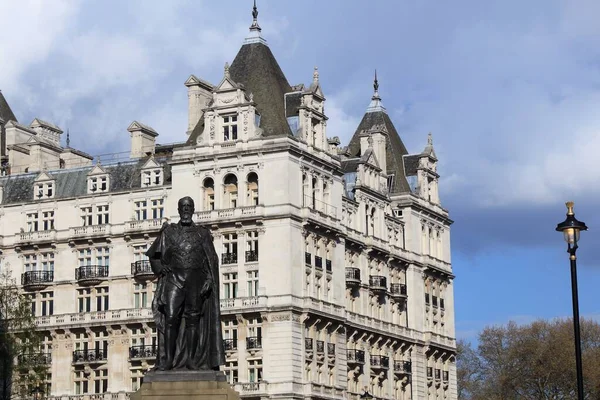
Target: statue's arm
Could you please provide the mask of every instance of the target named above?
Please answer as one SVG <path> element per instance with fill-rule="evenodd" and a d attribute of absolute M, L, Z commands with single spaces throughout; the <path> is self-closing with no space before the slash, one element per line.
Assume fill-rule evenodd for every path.
<path fill-rule="evenodd" d="M 163 264 L 163 255 L 166 250 L 166 228 L 169 226 L 166 222 L 161 229 L 158 236 L 152 244 L 145 254 L 149 259 L 153 271 L 156 276 L 164 275 L 166 265 Z"/>

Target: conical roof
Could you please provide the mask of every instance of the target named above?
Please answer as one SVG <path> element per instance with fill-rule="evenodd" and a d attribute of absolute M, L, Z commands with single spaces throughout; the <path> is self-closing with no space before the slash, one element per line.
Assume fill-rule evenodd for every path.
<path fill-rule="evenodd" d="M 263 131 L 263 136 L 292 135 L 285 115 L 284 94 L 293 91 L 270 49 L 266 44 L 259 41 L 252 43 L 245 43 L 239 51 L 229 69 L 231 78 L 237 83 L 243 84 L 247 92 L 252 94 L 257 109 L 261 116 L 260 126 Z"/>
<path fill-rule="evenodd" d="M 11 120 L 18 122 L 8 103 L 3 95 L 1 89 L 0 91 L 0 119 L 5 120 L 3 121 L 7 122 Z"/>

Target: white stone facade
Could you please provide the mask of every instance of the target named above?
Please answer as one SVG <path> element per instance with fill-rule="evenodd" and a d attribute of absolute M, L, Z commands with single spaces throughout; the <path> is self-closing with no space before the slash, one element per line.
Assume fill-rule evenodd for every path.
<path fill-rule="evenodd" d="M 385 160 L 387 132 L 363 132 L 361 158 L 354 171 L 343 166 L 351 158 L 326 137 L 325 100 L 315 71 L 310 89 L 302 91 L 296 135 L 264 136 L 254 96 L 231 79 L 227 66 L 221 83 L 213 86 L 192 76 L 186 83 L 190 97 L 189 141 L 164 152 L 155 143 L 157 132 L 135 121 L 130 127 L 132 162 L 91 166 L 91 158 L 56 144 L 60 129 L 38 120 L 36 130 L 46 129 L 57 155 L 26 156 L 25 152 L 40 133 L 10 122 L 6 124 L 8 155 L 21 164 L 0 180 L 0 267 L 11 269 L 33 301 L 38 329 L 46 335 L 41 352 L 50 355 L 48 387 L 51 398 L 74 399 L 94 398 L 123 399 L 139 387 L 144 372 L 153 366 L 155 334 L 150 307 L 154 284 L 144 252 L 165 221 L 177 221 L 177 200 L 190 195 L 196 203 L 196 222 L 211 228 L 220 262 L 221 305 L 227 362 L 223 369 L 243 398 L 320 399 L 358 399 L 366 390 L 378 399 L 456 399 L 455 326 L 448 212 L 440 206 L 437 188 L 436 158 L 431 142 L 418 159 L 413 191 L 392 193 Z M 14 179 L 34 188 L 31 198 L 17 197 Z M 81 180 L 81 190 L 64 188 L 66 181 Z M 59 160 L 75 156 L 78 162 L 59 165 Z M 202 120 L 203 128 L 196 138 L 192 131 Z M 125 172 L 133 183 L 121 187 Z M 349 175 L 357 177 L 349 192 Z M 264 46 L 264 40 L 248 45 Z"/>

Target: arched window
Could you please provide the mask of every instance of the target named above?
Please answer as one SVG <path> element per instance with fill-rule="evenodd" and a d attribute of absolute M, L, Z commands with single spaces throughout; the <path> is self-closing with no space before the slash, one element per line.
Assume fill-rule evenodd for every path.
<path fill-rule="evenodd" d="M 259 205 L 258 182 L 258 177 L 255 172 L 251 172 L 247 177 L 247 196 L 248 200 L 246 205 Z"/>
<path fill-rule="evenodd" d="M 317 179 L 313 177 L 312 182 L 312 203 L 311 207 L 314 209 L 317 209 Z"/>
<path fill-rule="evenodd" d="M 224 184 L 224 208 L 233 208 L 237 207 L 238 195 L 238 181 L 236 176 L 232 174 L 225 175 Z"/>
<path fill-rule="evenodd" d="M 310 202 L 309 199 L 310 199 L 309 192 L 310 192 L 309 183 L 308 177 L 306 173 L 303 173 L 302 178 L 302 203 L 304 207 L 308 207 Z"/>
<path fill-rule="evenodd" d="M 215 210 L 215 202 L 214 181 L 212 178 L 206 178 L 203 183 L 204 201 L 204 211 Z"/>
<path fill-rule="evenodd" d="M 376 210 L 374 206 L 371 210 L 370 222 L 371 234 L 371 235 L 375 236 L 376 235 L 375 228 Z"/>
<path fill-rule="evenodd" d="M 365 235 L 368 236 L 369 234 L 369 225 L 370 225 L 369 221 L 369 217 L 370 217 L 368 205 L 365 205 Z"/>

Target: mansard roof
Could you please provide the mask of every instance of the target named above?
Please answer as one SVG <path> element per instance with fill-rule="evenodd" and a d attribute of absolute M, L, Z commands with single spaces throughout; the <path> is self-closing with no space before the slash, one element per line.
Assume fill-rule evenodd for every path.
<path fill-rule="evenodd" d="M 55 180 L 55 194 L 54 199 L 88 196 L 87 187 L 87 176 L 96 166 L 89 166 L 80 168 L 49 171 L 49 175 Z M 126 192 L 136 189 L 142 188 L 141 181 L 141 170 L 148 159 L 142 159 L 129 162 L 103 165 L 102 168 L 110 175 L 109 192 Z M 0 184 L 3 188 L 2 205 L 31 202 L 33 196 L 34 184 L 40 173 L 25 174 L 11 175 L 0 178 Z M 171 182 L 171 167 L 163 160 L 155 160 L 163 166 L 164 182 L 167 184 Z"/>
<path fill-rule="evenodd" d="M 18 122 L 18 121 L 11 109 L 0 89 L 0 119 L 1 119 L 5 122 L 12 120 L 16 122 Z"/>
<path fill-rule="evenodd" d="M 382 132 L 387 135 L 386 146 L 386 156 L 387 174 L 395 174 L 394 187 L 389 191 L 392 193 L 410 192 L 410 188 L 406 179 L 403 156 L 409 154 L 396 130 L 389 116 L 385 110 L 380 110 L 365 113 L 350 142 L 348 147 L 349 151 L 352 156 L 360 156 L 361 149 L 360 142 L 360 135 L 370 131 Z"/>
<path fill-rule="evenodd" d="M 243 84 L 247 92 L 253 94 L 253 99 L 256 104 L 256 108 L 261 116 L 260 127 L 263 131 L 263 136 L 292 135 L 285 114 L 285 94 L 293 91 L 269 47 L 265 43 L 258 42 L 244 44 L 240 49 L 229 69 L 230 75 L 234 82 Z"/>

